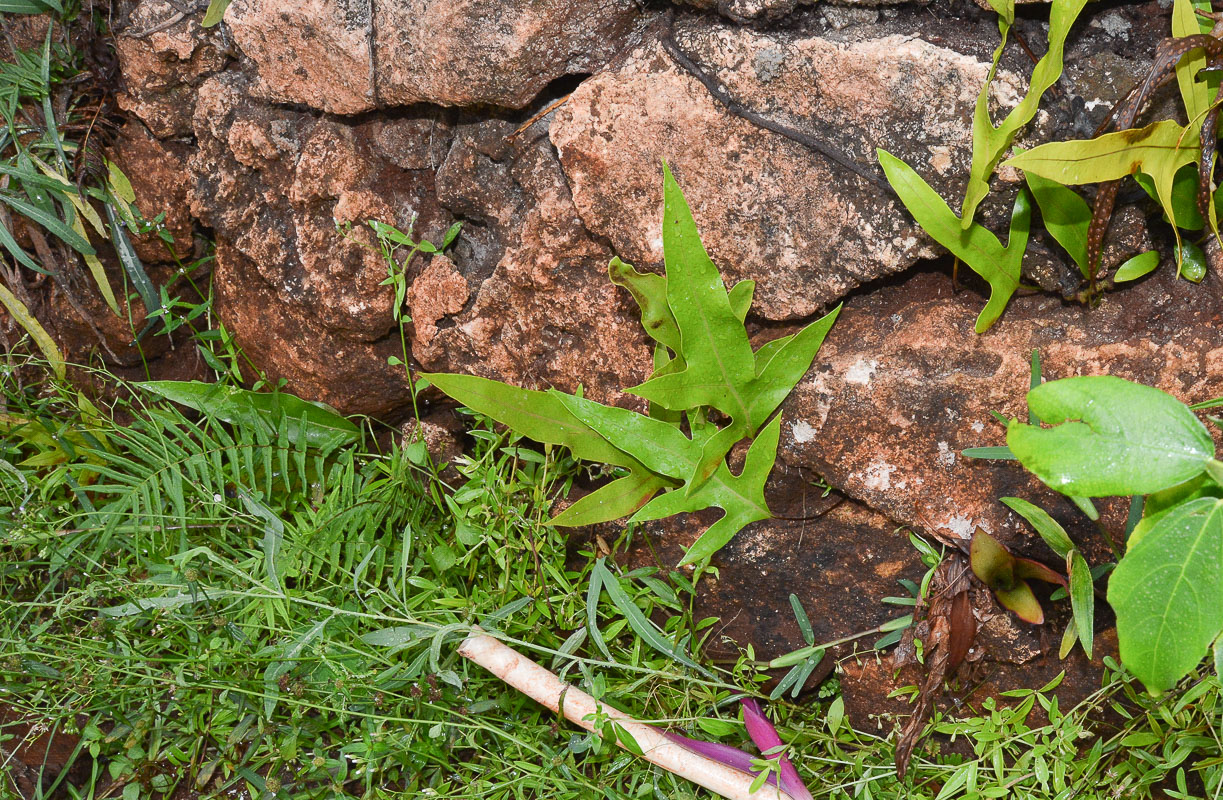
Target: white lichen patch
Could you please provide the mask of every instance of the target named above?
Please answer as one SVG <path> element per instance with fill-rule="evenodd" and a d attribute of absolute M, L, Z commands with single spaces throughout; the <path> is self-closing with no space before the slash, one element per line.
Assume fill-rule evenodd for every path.
<path fill-rule="evenodd" d="M 984 431 L 984 426 L 983 422 L 979 421 L 975 421 L 970 425 L 971 430 L 976 433 L 980 433 Z"/>
<path fill-rule="evenodd" d="M 869 384 L 878 366 L 877 360 L 864 358 L 860 358 L 846 370 L 844 378 L 847 383 L 865 385 Z"/>
<path fill-rule="evenodd" d="M 956 461 L 956 452 L 949 447 L 948 443 L 944 441 L 940 441 L 937 446 L 938 448 L 938 453 L 936 457 L 938 464 L 944 467 L 949 468 L 953 467 Z"/>
<path fill-rule="evenodd" d="M 890 490 L 893 486 L 890 475 L 897 470 L 896 466 L 882 461 L 878 461 L 871 464 L 862 474 L 862 481 L 865 488 L 870 490 L 881 491 Z M 896 488 L 903 488 L 902 485 Z"/>
<path fill-rule="evenodd" d="M 791 424 L 791 429 L 793 438 L 796 444 L 804 444 L 813 440 L 818 430 L 805 420 L 800 420 Z"/>
<path fill-rule="evenodd" d="M 971 519 L 967 517 L 958 515 L 948 519 L 942 526 L 950 530 L 959 538 L 967 540 L 971 538 L 975 527 Z"/>

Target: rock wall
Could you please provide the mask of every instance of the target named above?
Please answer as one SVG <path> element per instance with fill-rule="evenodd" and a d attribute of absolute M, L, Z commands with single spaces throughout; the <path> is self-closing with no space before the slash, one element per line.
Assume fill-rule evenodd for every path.
<path fill-rule="evenodd" d="M 729 280 L 759 282 L 750 322 L 761 340 L 849 298 L 847 311 L 786 411 L 784 457 L 888 515 L 956 542 L 978 525 L 1018 543 L 1020 526 L 997 507 L 991 465 L 965 463 L 957 450 L 1000 440 L 987 411 L 1019 408 L 1029 348 L 1041 346 L 1049 376 L 1108 371 L 1145 378 L 1191 400 L 1223 392 L 1207 365 L 1218 347 L 1211 288 L 1174 282 L 1164 273 L 1090 311 L 1048 295 L 1019 300 L 984 337 L 970 332 L 982 296 L 971 276 L 957 294 L 933 243 L 897 204 L 874 161 L 880 146 L 904 158 L 952 203 L 964 189 L 971 152 L 971 116 L 998 35 L 994 15 L 968 0 L 893 5 L 760 2 L 639 3 L 632 0 L 473 0 L 444 4 L 407 0 L 234 0 L 224 24 L 206 31 L 166 0 L 139 0 L 124 7 L 117 42 L 131 126 L 116 154 L 134 176 L 148 213 L 163 205 L 178 236 L 193 221 L 216 240 L 216 309 L 253 364 L 294 391 L 350 411 L 394 416 L 410 402 L 404 372 L 387 361 L 402 352 L 387 273 L 365 220 L 378 219 L 436 241 L 457 220 L 463 231 L 447 254 L 417 258 L 409 267 L 407 346 L 422 369 L 470 372 L 526 386 L 585 390 L 600 401 L 637 402 L 618 391 L 648 374 L 649 352 L 627 297 L 606 280 L 605 265 L 614 254 L 645 268 L 660 269 L 661 162 L 667 160 L 687 192 L 708 249 Z M 1086 10 L 1068 42 L 1065 76 L 1020 140 L 1027 144 L 1092 130 L 1150 60 L 1171 16 L 1157 1 Z M 1032 64 L 1021 47 L 1009 47 L 991 92 L 990 109 L 1001 116 L 1023 96 Z M 1053 291 L 1073 289 L 1075 271 L 1038 235 L 1024 267 L 1027 279 Z M 1003 226 L 1019 176 L 1003 169 L 980 216 L 986 225 Z M 1146 237 L 1144 214 L 1131 207 L 1114 227 L 1118 258 Z M 1016 27 L 1027 42 L 1043 42 L 1041 12 L 1033 9 Z"/>
<path fill-rule="evenodd" d="M 1002 442 L 990 411 L 1019 412 L 1031 348 L 1040 348 L 1048 377 L 1107 372 L 1154 383 L 1190 402 L 1222 394 L 1219 277 L 1195 285 L 1176 281 L 1170 268 L 1090 309 L 1063 302 L 1078 274 L 1051 242 L 1035 236 L 1024 277 L 1051 293 L 1020 296 L 989 334 L 972 333 L 982 287 L 961 269 L 957 286 L 939 249 L 910 219 L 884 184 L 874 153 L 880 146 L 904 158 L 953 204 L 962 195 L 971 156 L 971 113 L 998 37 L 995 16 L 968 0 L 889 5 L 768 0 L 698 0 L 685 5 L 633 0 L 234 0 L 224 24 L 206 31 L 167 0 L 123 4 L 116 30 L 124 84 L 120 102 L 133 118 L 115 155 L 132 177 L 147 214 L 168 211 L 176 237 L 187 243 L 192 224 L 216 241 L 216 311 L 253 363 L 293 391 L 352 412 L 401 415 L 411 400 L 402 369 L 387 363 L 401 352 L 392 291 L 365 220 L 381 220 L 435 241 L 457 220 L 463 231 L 447 254 L 420 258 L 409 267 L 407 346 L 413 363 L 423 369 L 475 373 L 528 387 L 584 388 L 595 399 L 632 404 L 619 390 L 646 377 L 650 354 L 627 295 L 606 281 L 606 264 L 614 254 L 650 270 L 660 268 L 661 161 L 668 161 L 685 189 L 709 250 L 729 280 L 759 281 L 748 325 L 761 342 L 846 300 L 847 306 L 813 368 L 784 408 L 782 456 L 791 497 L 819 475 L 859 503 L 837 513 L 887 542 L 877 576 L 907 574 L 891 530 L 902 521 L 956 545 L 980 525 L 1025 552 L 1042 552 L 996 497 L 1016 493 L 1043 501 L 1079 535 L 1091 535 L 1066 504 L 1010 466 L 965 460 L 959 450 Z M 1140 75 L 1169 26 L 1170 10 L 1154 1 L 1089 6 L 1068 42 L 1066 74 L 1020 142 L 1087 136 Z M 1032 60 L 1012 44 L 989 98 L 996 116 L 1023 97 Z M 1020 176 L 1003 169 L 979 219 L 1003 228 Z M 1146 237 L 1144 208 L 1123 209 L 1111 253 L 1118 259 Z M 734 558 L 752 560 L 750 542 L 793 541 L 806 528 L 775 535 L 763 522 L 726 554 L 728 575 Z M 1022 12 L 1017 32 L 1039 50 L 1046 36 L 1039 7 Z"/>

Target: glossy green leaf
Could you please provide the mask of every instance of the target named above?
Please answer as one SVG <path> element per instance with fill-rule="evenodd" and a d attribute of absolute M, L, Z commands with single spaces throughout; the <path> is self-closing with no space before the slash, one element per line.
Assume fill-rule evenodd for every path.
<path fill-rule="evenodd" d="M 878 157 L 888 179 L 905 206 L 923 230 L 988 282 L 991 288 L 990 298 L 978 317 L 975 328 L 977 333 L 983 333 L 997 320 L 1019 285 L 1022 257 L 1027 245 L 1030 219 L 1029 193 L 1022 191 L 1018 194 L 1012 216 L 1008 245 L 1004 248 L 993 233 L 974 223 L 962 229 L 960 220 L 936 192 L 904 162 L 884 150 L 878 150 Z"/>
<path fill-rule="evenodd" d="M 1157 251 L 1149 251 L 1130 258 L 1119 267 L 1113 276 L 1114 282 L 1119 283 L 1137 279 L 1149 273 L 1159 266 L 1160 256 Z"/>
<path fill-rule="evenodd" d="M 1108 601 L 1116 613 L 1120 653 L 1123 663 L 1154 694 L 1169 689 L 1200 662 L 1210 645 L 1223 629 L 1223 499 L 1200 498 L 1173 508 L 1144 536 L 1132 543 L 1109 580 Z"/>
<path fill-rule="evenodd" d="M 200 25 L 205 28 L 215 26 L 221 22 L 227 9 L 233 0 L 211 0 Z"/>
<path fill-rule="evenodd" d="M 1090 376 L 1051 381 L 1027 393 L 1028 406 L 1053 428 L 1040 428 L 1012 421 L 1008 428 L 1007 445 L 1023 465 L 1049 486 L 1063 494 L 1093 497 L 1147 494 L 1174 486 L 1202 472 L 1215 450 L 1209 432 L 1183 403 L 1157 389 L 1109 376 Z"/>
<path fill-rule="evenodd" d="M 1094 586 L 1090 567 L 1077 549 L 1070 552 L 1068 560 L 1069 580 L 1069 590 L 1077 635 L 1082 644 L 1087 657 L 1091 659 L 1094 639 Z"/>
<path fill-rule="evenodd" d="M 1071 28 L 1088 0 L 1053 0 L 1050 16 L 1047 50 L 1034 67 L 1027 94 L 996 128 L 993 124 L 989 112 L 990 88 L 1013 16 L 1013 5 L 1009 4 L 1009 14 L 1003 14 L 999 26 L 1003 39 L 995 53 L 987 79 L 978 96 L 974 113 L 972 165 L 961 211 L 961 227 L 967 231 L 972 225 L 976 209 L 989 192 L 989 179 L 1003 155 L 1011 145 L 1018 131 L 1030 122 L 1037 112 L 1042 95 L 1058 81 L 1062 73 L 1065 40 Z"/>
<path fill-rule="evenodd" d="M 360 430 L 356 425 L 321 403 L 310 402 L 282 392 L 262 393 L 225 385 L 192 381 L 146 381 L 136 385 L 155 394 L 195 410 L 208 417 L 229 423 L 264 427 L 273 433 L 285 427 L 291 441 L 296 445 L 301 443 L 324 450 L 360 439 Z"/>
<path fill-rule="evenodd" d="M 1067 252 L 1084 275 L 1088 273 L 1087 234 L 1092 215 L 1092 209 L 1083 198 L 1074 191 L 1055 181 L 1049 180 L 1034 173 L 1026 173 L 1026 180 L 1040 211 L 1045 228 L 1050 234 Z"/>
<path fill-rule="evenodd" d="M 747 524 L 771 517 L 764 495 L 764 486 L 775 460 L 780 433 L 780 417 L 775 417 L 758 435 L 749 448 L 742 472 L 735 476 L 724 463 L 697 492 L 689 496 L 684 491 L 677 489 L 658 496 L 634 515 L 631 521 L 648 521 L 711 507 L 719 507 L 726 513 L 699 537 L 682 559 L 681 565 L 699 562 L 716 552 Z"/>
<path fill-rule="evenodd" d="M 1205 278 L 1207 271 L 1207 264 L 1206 257 L 1201 247 L 1191 242 L 1184 241 L 1177 247 L 1177 259 L 1179 267 L 1179 276 L 1194 283 L 1199 283 Z"/>
<path fill-rule="evenodd" d="M 1070 551 L 1074 548 L 1074 544 L 1062 526 L 1044 510 L 1027 501 L 1017 497 L 1002 497 L 1001 502 L 1023 517 L 1038 533 L 1049 547 L 1060 557 L 1064 559 Z"/>
<path fill-rule="evenodd" d="M 665 477 L 643 470 L 636 470 L 625 476 L 614 480 L 582 498 L 550 520 L 547 524 L 564 527 L 580 527 L 618 519 L 633 514 L 660 490 L 670 484 Z"/>
<path fill-rule="evenodd" d="M 640 467 L 640 463 L 576 418 L 558 398 L 546 392 L 523 389 L 499 382 L 474 376 L 434 373 L 420 376 L 438 389 L 465 406 L 506 425 L 520 434 L 538 442 L 568 447 L 575 458 L 626 467 Z"/>
<path fill-rule="evenodd" d="M 1174 215 L 1162 214 L 1164 221 L 1180 228 L 1192 231 L 1201 231 L 1206 224 L 1201 215 L 1197 203 L 1199 168 L 1197 162 L 1185 165 L 1178 169 L 1174 177 L 1169 201 Z M 1146 173 L 1139 172 L 1134 175 L 1135 182 L 1155 201 L 1159 203 L 1159 197 L 1153 180 Z M 1216 193 L 1213 199 L 1217 210 L 1223 203 L 1223 195 Z"/>
<path fill-rule="evenodd" d="M 1162 120 L 1143 128 L 1108 133 L 1090 140 L 1076 140 L 1046 143 L 1012 157 L 1005 164 L 1047 179 L 1070 185 L 1106 182 L 1126 177 L 1140 171 L 1150 176 L 1161 206 L 1170 219 L 1176 220 L 1173 204 L 1173 187 L 1177 172 L 1182 166 L 1196 162 L 1200 151 L 1197 136 L 1172 120 Z"/>

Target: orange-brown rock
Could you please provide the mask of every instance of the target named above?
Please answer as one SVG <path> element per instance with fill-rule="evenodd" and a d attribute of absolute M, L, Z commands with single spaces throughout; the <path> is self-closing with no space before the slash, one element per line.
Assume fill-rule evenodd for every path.
<path fill-rule="evenodd" d="M 692 205 L 706 247 L 730 283 L 749 278 L 757 280 L 755 313 L 778 320 L 806 317 L 861 284 L 902 270 L 937 251 L 888 190 L 803 145 L 733 115 L 653 41 L 635 50 L 618 67 L 585 81 L 558 112 L 551 131 L 583 221 L 593 233 L 607 238 L 620 256 L 634 263 L 656 265 L 662 261 L 660 162 L 669 162 Z M 724 24 L 678 23 L 674 41 L 747 108 L 818 139 L 877 181 L 876 146 L 903 157 L 948 197 L 961 196 L 970 158 L 972 108 L 989 66 L 985 62 L 911 35 L 895 34 L 845 42 L 816 36 L 759 33 Z M 1011 103 L 1022 82 L 1005 74 L 995 83 L 994 96 Z"/>
<path fill-rule="evenodd" d="M 1064 497 L 1044 488 L 1015 462 L 973 460 L 960 454 L 964 448 L 1005 444 L 1005 429 L 990 412 L 1025 419 L 1032 349 L 1039 350 L 1045 380 L 1088 374 L 1109 374 L 1154 385 L 1191 404 L 1223 395 L 1223 312 L 1217 275 L 1198 285 L 1175 279 L 1175 265 L 1166 263 L 1148 279 L 1105 297 L 1097 309 L 1042 296 L 1017 297 L 996 325 L 984 335 L 973 334 L 973 325 L 984 299 L 974 291 L 954 292 L 946 274 L 926 272 L 849 302 L 823 345 L 814 367 L 784 406 L 781 458 L 814 471 L 845 492 L 898 521 L 917 526 L 952 544 L 966 543 L 978 525 L 1006 543 L 1030 546 L 1039 558 L 1049 554 L 1025 523 L 997 500 L 1015 494 L 1043 506 L 1083 537 L 1095 531 Z"/>

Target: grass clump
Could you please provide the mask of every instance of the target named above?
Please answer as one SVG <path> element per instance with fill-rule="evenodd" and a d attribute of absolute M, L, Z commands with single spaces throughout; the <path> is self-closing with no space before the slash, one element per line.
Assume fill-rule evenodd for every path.
<path fill-rule="evenodd" d="M 736 712 L 738 696 L 757 693 L 763 676 L 748 653 L 730 669 L 688 668 L 644 640 L 635 628 L 652 618 L 675 652 L 697 653 L 714 620 L 693 618 L 690 575 L 616 570 L 615 557 L 632 531 L 597 554 L 573 548 L 547 520 L 551 498 L 577 476 L 577 465 L 556 451 L 528 449 L 515 437 L 473 417 L 470 454 L 442 474 L 420 444 L 366 423 L 359 441 L 322 450 L 280 426 L 193 419 L 172 403 L 132 388 L 127 400 L 97 405 L 60 386 L 22 387 L 11 368 L 4 371 L 0 452 L 0 704 L 52 731 L 81 734 L 73 781 L 44 775 L 43 797 L 165 797 L 185 788 L 213 797 L 241 789 L 259 797 L 692 798 L 708 796 L 561 720 L 456 655 L 455 644 L 478 623 L 594 695 L 637 716 L 697 737 L 740 744 L 747 738 Z M 946 737 L 928 745 L 903 785 L 894 778 L 890 721 L 873 736 L 850 729 L 834 681 L 813 702 L 771 704 L 792 758 L 816 797 L 888 798 L 1217 796 L 1223 785 L 1219 681 L 1195 672 L 1179 690 L 1152 701 L 1115 672 L 1087 704 L 1065 713 L 1047 691 L 1026 692 L 1017 710 L 984 705 L 984 715 L 960 721 L 936 716 L 931 728 Z M 611 569 L 638 614 L 626 614 L 609 595 L 588 592 L 593 569 Z M 1031 728 L 1024 712 L 1038 704 L 1050 722 Z M 1107 715 L 1114 721 L 1098 738 L 1089 725 Z M 24 733 L 7 722 L 0 739 Z"/>

